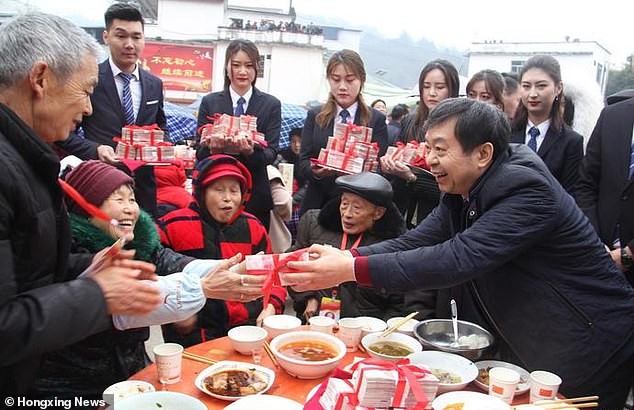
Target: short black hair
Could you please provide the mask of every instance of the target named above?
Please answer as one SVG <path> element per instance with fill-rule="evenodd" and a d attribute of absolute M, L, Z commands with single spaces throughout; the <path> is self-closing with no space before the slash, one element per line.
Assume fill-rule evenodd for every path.
<path fill-rule="evenodd" d="M 399 120 L 403 117 L 409 113 L 409 108 L 407 105 L 403 104 L 396 104 L 392 109 L 390 116 L 392 120 Z"/>
<path fill-rule="evenodd" d="M 141 13 L 139 9 L 129 4 L 123 3 L 115 3 L 108 8 L 104 14 L 105 25 L 108 32 L 112 24 L 113 20 L 117 19 L 125 21 L 140 21 L 144 29 L 144 21 Z"/>
<path fill-rule="evenodd" d="M 493 159 L 495 159 L 508 148 L 511 131 L 509 122 L 505 113 L 493 105 L 475 100 L 464 98 L 450 98 L 443 101 L 431 110 L 425 126 L 425 132 L 429 129 L 442 124 L 456 117 L 455 135 L 465 153 L 470 153 L 478 146 L 488 142 L 494 146 Z"/>

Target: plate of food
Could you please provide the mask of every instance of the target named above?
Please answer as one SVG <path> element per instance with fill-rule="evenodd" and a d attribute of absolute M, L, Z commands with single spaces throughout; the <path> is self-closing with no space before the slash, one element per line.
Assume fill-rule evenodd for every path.
<path fill-rule="evenodd" d="M 275 373 L 271 370 L 265 367 L 252 364 L 246 362 L 228 361 L 221 361 L 203 370 L 197 377 L 195 381 L 196 387 L 203 392 L 211 396 L 222 400 L 233 401 L 240 399 L 246 396 L 263 394 L 271 387 L 275 378 Z"/>
<path fill-rule="evenodd" d="M 139 394 L 156 391 L 153 385 L 147 382 L 139 380 L 127 380 L 125 381 L 119 382 L 112 385 L 105 389 L 103 393 L 103 399 L 107 404 L 112 405 L 116 400 L 117 404 L 121 400 L 128 397 Z"/>
<path fill-rule="evenodd" d="M 503 367 L 517 371 L 520 375 L 520 381 L 516 388 L 516 395 L 523 394 L 529 391 L 530 387 L 529 383 L 530 379 L 530 375 L 528 371 L 514 364 L 502 361 L 490 360 L 485 360 L 474 363 L 478 370 L 478 375 L 474 381 L 477 386 L 483 390 L 488 392 L 489 384 L 488 371 L 494 367 Z"/>
<path fill-rule="evenodd" d="M 512 408 L 499 398 L 482 393 L 465 391 L 452 391 L 440 395 L 435 398 L 432 403 L 432 410 L 480 410 L 484 409 L 491 410 L 509 410 Z"/>

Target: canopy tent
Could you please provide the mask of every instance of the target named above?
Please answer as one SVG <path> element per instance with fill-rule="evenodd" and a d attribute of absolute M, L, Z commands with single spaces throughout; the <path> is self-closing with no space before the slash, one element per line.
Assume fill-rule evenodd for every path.
<path fill-rule="evenodd" d="M 164 104 L 164 110 L 166 118 L 167 129 L 171 142 L 175 143 L 184 140 L 194 139 L 196 132 L 197 124 L 197 120 L 192 111 L 185 107 L 180 106 L 171 102 L 165 101 Z"/>

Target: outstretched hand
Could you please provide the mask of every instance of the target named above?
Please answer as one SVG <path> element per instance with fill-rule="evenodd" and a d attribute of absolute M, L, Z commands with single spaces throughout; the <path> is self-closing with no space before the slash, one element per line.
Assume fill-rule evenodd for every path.
<path fill-rule="evenodd" d="M 339 250 L 331 246 L 325 245 L 312 245 L 309 249 L 311 261 L 298 261 L 288 262 L 288 267 L 301 273 L 289 273 L 285 275 L 286 282 L 296 291 L 304 291 L 331 288 L 347 281 L 355 281 L 353 270 L 354 259 L 349 252 Z"/>
<path fill-rule="evenodd" d="M 266 277 L 257 275 L 247 275 L 238 273 L 230 269 L 234 266 L 239 266 L 238 264 L 242 258 L 242 254 L 238 254 L 231 258 L 221 262 L 201 279 L 201 285 L 206 298 L 220 299 L 230 301 L 247 302 L 258 298 L 262 296 L 262 287 Z"/>

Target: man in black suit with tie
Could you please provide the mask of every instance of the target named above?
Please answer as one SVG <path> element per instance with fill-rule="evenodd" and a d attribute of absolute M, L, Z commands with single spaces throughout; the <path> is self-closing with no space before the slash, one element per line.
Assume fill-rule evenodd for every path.
<path fill-rule="evenodd" d="M 108 45 L 110 58 L 99 64 L 99 82 L 90 98 L 93 109 L 93 115 L 84 118 L 77 133 L 72 133 L 68 140 L 58 145 L 65 151 L 82 159 L 98 159 L 113 164 L 117 163 L 114 150 L 115 144 L 112 138 L 121 135 L 121 128 L 126 125 L 146 125 L 157 124 L 161 129 L 166 130 L 166 120 L 163 108 L 163 89 L 161 80 L 140 67 L 138 62 L 145 45 L 143 18 L 139 10 L 127 4 L 113 4 L 104 14 L 106 29 L 103 34 L 104 43 Z M 156 208 L 156 188 L 152 167 L 144 166 L 135 171 L 137 200 L 144 209 L 154 215 Z"/>
<path fill-rule="evenodd" d="M 580 169 L 580 177 L 576 199 L 579 206 L 587 216 L 610 251 L 612 258 L 620 269 L 625 272 L 630 282 L 634 284 L 634 270 L 632 266 L 632 251 L 634 247 L 634 155 L 633 151 L 634 133 L 634 97 L 604 108 L 592 133 L 586 148 L 586 153 Z"/>

